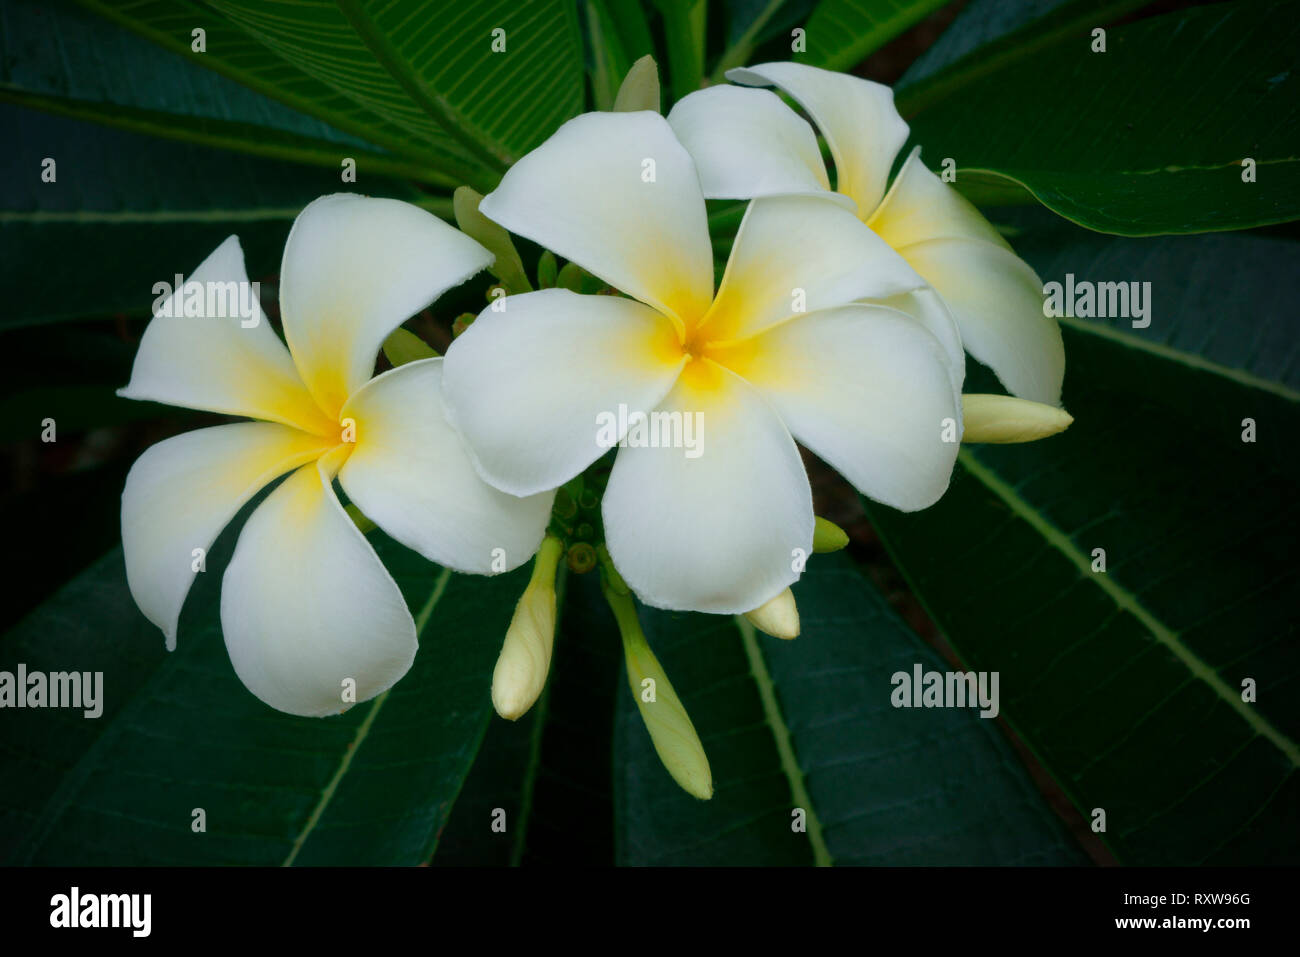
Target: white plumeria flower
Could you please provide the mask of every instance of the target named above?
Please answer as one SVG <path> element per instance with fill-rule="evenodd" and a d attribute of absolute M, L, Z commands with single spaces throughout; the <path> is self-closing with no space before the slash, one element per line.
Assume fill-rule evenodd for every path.
<path fill-rule="evenodd" d="M 944 348 L 918 321 L 894 309 L 855 301 L 904 295 L 924 282 L 846 208 L 809 196 L 767 198 L 750 204 L 716 296 L 704 198 L 693 162 L 658 113 L 591 113 L 575 118 L 514 166 L 479 208 L 487 217 L 580 265 L 631 298 L 547 290 L 505 298 L 503 311 L 487 308 L 449 350 L 443 386 L 449 417 L 464 434 L 483 477 L 515 496 L 555 487 L 576 476 L 606 452 L 597 427 L 625 407 L 619 440 L 634 416 L 650 412 L 700 416 L 704 439 L 698 451 L 628 444 L 619 449 L 602 503 L 606 540 L 613 563 L 639 597 L 652 606 L 720 613 L 755 610 L 796 580 L 812 547 L 814 520 L 809 483 L 792 435 L 834 466 L 865 494 L 905 510 L 932 504 L 946 489 L 958 445 L 940 440 L 944 420 L 960 422 L 959 395 Z"/>
<path fill-rule="evenodd" d="M 785 92 L 810 115 L 826 139 L 835 164 L 837 195 L 849 199 L 863 221 L 911 264 L 941 296 L 955 318 L 965 346 L 973 356 L 993 369 L 1009 392 L 1024 399 L 1059 406 L 1065 359 L 1058 322 L 1043 315 L 1042 281 L 970 202 L 928 169 L 915 148 L 886 192 L 890 169 L 910 129 L 895 108 L 892 89 L 864 79 L 793 63 L 779 62 L 728 71 L 728 79 L 752 86 L 775 86 Z M 678 102 L 668 116 L 669 123 L 696 161 L 707 198 L 745 199 L 783 193 L 821 193 L 830 190 L 829 178 L 811 127 L 771 91 L 720 85 L 693 93 Z"/>
<path fill-rule="evenodd" d="M 331 485 L 336 476 L 352 501 L 389 535 L 439 564 L 464 571 L 488 573 L 495 549 L 504 549 L 507 567 L 519 566 L 538 548 L 553 497 L 514 498 L 482 482 L 440 407 L 441 358 L 411 362 L 371 379 L 377 352 L 388 333 L 443 292 L 486 267 L 493 257 L 475 242 L 416 206 L 392 200 L 338 194 L 317 199 L 298 215 L 283 253 L 280 299 L 287 350 L 252 299 L 253 316 L 169 318 L 166 306 L 145 331 L 124 396 L 260 419 L 200 429 L 155 444 L 133 465 L 122 497 L 122 531 L 129 587 L 137 603 L 174 649 L 180 610 L 204 555 L 224 526 L 259 490 L 285 472 L 293 473 L 256 508 L 243 529 L 223 580 L 220 621 L 236 674 L 259 699 L 284 712 L 314 716 L 338 713 L 389 688 L 407 672 L 417 649 L 416 626 L 395 582 L 337 499 Z M 183 289 L 247 288 L 247 276 L 238 239 L 231 235 L 188 278 Z"/>

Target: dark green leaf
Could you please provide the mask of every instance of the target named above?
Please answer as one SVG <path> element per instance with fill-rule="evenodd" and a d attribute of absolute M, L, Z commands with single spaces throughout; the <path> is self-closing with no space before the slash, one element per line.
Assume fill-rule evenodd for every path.
<path fill-rule="evenodd" d="M 1129 320 L 1067 319 L 1065 405 L 1076 419 L 1065 434 L 1025 446 L 975 446 L 964 450 L 951 489 L 935 507 L 908 516 L 868 503 L 871 515 L 909 581 L 960 655 L 975 669 L 1001 671 L 1007 719 L 1086 816 L 1104 809 L 1107 831 L 1101 835 L 1121 861 L 1136 864 L 1229 864 L 1296 861 L 1300 843 L 1294 824 L 1300 754 L 1300 646 L 1295 641 L 1300 572 L 1293 558 L 1300 413 L 1294 314 L 1286 294 L 1297 248 L 1286 240 L 1229 235 L 1112 241 L 1084 234 L 1064 244 L 1058 230 L 1037 240 L 1028 232 L 1016 245 L 1050 282 L 1073 270 L 1079 280 L 1151 280 L 1151 327 L 1136 331 Z M 1255 421 L 1257 441 L 1242 441 L 1246 418 Z M 1257 701 L 1243 700 L 1246 679 L 1257 683 Z M 1106 571 L 1093 570 L 1102 548 Z"/>
<path fill-rule="evenodd" d="M 514 724 L 494 715 L 482 749 L 440 841 L 434 865 L 528 864 L 609 866 L 613 861 L 613 810 L 611 794 L 612 721 L 616 698 L 627 693 L 620 642 L 610 613 L 601 596 L 597 574 L 568 575 L 560 627 L 546 690 L 531 711 Z M 506 832 L 491 831 L 492 813 L 498 807 L 505 811 Z"/>
<path fill-rule="evenodd" d="M 0 328 L 9 329 L 41 322 L 116 315 L 149 316 L 156 284 L 190 272 L 228 235 L 239 234 L 253 280 L 275 275 L 293 218 L 318 195 L 350 189 L 414 201 L 448 217 L 451 200 L 424 196 L 405 184 L 369 174 L 362 164 L 355 184 L 341 184 L 338 171 L 206 150 L 191 144 L 169 142 L 0 104 L 0 124 L 15 133 L 15 141 L 0 160 L 0 270 L 7 297 Z M 42 161 L 46 156 L 56 159 L 56 181 L 42 181 Z"/>
<path fill-rule="evenodd" d="M 850 70 L 869 54 L 951 0 L 821 0 L 806 24 L 806 52 L 794 54 L 795 61 L 834 70 Z"/>
<path fill-rule="evenodd" d="M 108 556 L 80 576 L 0 642 L 0 668 L 12 671 L 20 661 L 30 670 L 104 672 L 104 715 L 94 720 L 68 710 L 14 710 L 0 724 L 0 762 L 7 785 L 0 801 L 0 857 L 12 863 L 63 864 L 297 863 L 302 864 L 414 864 L 427 859 L 472 762 L 491 712 L 488 686 L 499 643 L 526 572 L 491 578 L 452 576 L 378 535 L 371 535 L 416 616 L 422 643 L 412 670 L 394 689 L 336 719 L 300 719 L 273 711 L 244 690 L 230 666 L 217 622 L 218 573 L 201 576 L 183 614 L 177 652 L 164 653 L 160 634 L 135 608 L 127 590 L 120 551 Z M 206 811 L 206 833 L 191 830 L 195 808 Z M 227 531 L 218 551 L 227 554 L 234 535 Z"/>
<path fill-rule="evenodd" d="M 584 8 L 591 53 L 591 78 L 596 110 L 611 110 L 620 86 L 632 64 L 644 55 L 653 55 L 655 51 L 643 9 L 637 0 L 587 0 Z"/>
<path fill-rule="evenodd" d="M 1027 57 L 1064 36 L 1078 33 L 1083 28 L 1107 27 L 1122 15 L 1150 4 L 1151 0 L 975 0 L 965 5 L 946 31 L 915 60 L 895 87 L 897 105 L 905 117 L 952 93 L 975 77 L 995 71 L 1013 61 Z"/>
<path fill-rule="evenodd" d="M 1300 19 L 1292 2 L 1243 2 L 1196 7 L 1109 30 L 1105 52 L 1093 52 L 1089 29 L 1075 30 L 1036 50 L 1032 56 L 1008 59 L 920 111 L 912 120 L 912 131 L 932 166 L 948 156 L 956 160 L 958 188 L 995 182 L 1023 188 L 1057 213 L 1091 229 L 1131 236 L 1238 229 L 1300 217 L 1300 134 L 1295 105 L 1300 88 Z M 1243 159 L 1256 162 L 1256 182 L 1244 182 Z"/>
<path fill-rule="evenodd" d="M 743 619 L 642 611 L 648 636 L 701 736 L 713 768 L 715 797 L 704 804 L 681 792 L 658 762 L 629 694 L 621 694 L 615 749 L 617 831 L 620 862 L 640 864 L 870 863 L 874 864 L 997 863 L 1083 863 L 1082 855 L 1047 808 L 995 723 L 969 710 L 897 709 L 891 705 L 891 675 L 920 663 L 926 671 L 950 669 L 902 624 L 877 592 L 842 555 L 815 556 L 795 590 L 804 623 L 800 638 L 786 643 L 755 632 Z M 794 808 L 807 811 L 808 833 L 792 831 Z"/>
<path fill-rule="evenodd" d="M 438 176 L 429 155 L 403 158 L 386 154 L 326 124 L 337 117 L 328 98 L 315 101 L 326 122 L 310 118 L 202 67 L 246 58 L 255 50 L 246 39 L 231 46 L 228 29 L 211 15 L 185 3 L 92 4 L 93 9 L 136 28 L 163 44 L 164 50 L 110 22 L 64 3 L 50 5 L 14 0 L 0 15 L 0 100 L 172 139 L 339 169 L 343 157 L 352 157 L 370 171 L 456 185 L 452 179 Z M 202 27 L 212 30 L 210 53 L 188 54 L 191 28 Z M 280 66 L 278 76 L 288 87 L 294 84 L 293 71 Z M 391 138 L 379 129 L 371 141 L 387 146 Z M 256 50 L 263 65 L 276 63 L 262 50 Z M 289 97 L 292 105 L 302 107 L 306 97 Z M 251 79 L 239 70 L 226 71 L 240 80 Z M 307 92 L 313 95 L 326 93 L 312 86 Z"/>
<path fill-rule="evenodd" d="M 358 0 L 267 3 L 263 0 L 212 0 L 212 5 L 283 60 L 430 144 L 454 141 L 457 149 L 486 168 L 467 182 L 484 192 L 513 160 L 551 134 L 560 122 L 579 112 L 582 102 L 581 43 L 574 6 L 561 0 L 546 0 L 526 5 L 497 0 L 452 9 L 431 0 L 396 2 Z"/>

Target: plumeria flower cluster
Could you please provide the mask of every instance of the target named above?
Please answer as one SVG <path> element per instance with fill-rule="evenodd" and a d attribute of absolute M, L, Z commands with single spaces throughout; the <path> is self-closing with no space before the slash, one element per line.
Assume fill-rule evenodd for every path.
<path fill-rule="evenodd" d="M 910 156 L 891 186 L 887 173 L 908 132 L 885 87 L 786 63 L 756 67 L 733 78 L 778 85 L 817 120 L 835 156 L 838 192 L 833 192 L 811 127 L 770 91 L 720 86 L 688 96 L 664 119 L 652 62 L 640 62 L 623 87 L 617 112 L 580 115 L 515 164 L 489 196 L 457 192 L 458 231 L 411 204 L 343 195 L 321 198 L 301 213 L 285 246 L 280 301 L 287 349 L 264 321 L 170 319 L 164 308 L 147 328 L 126 395 L 260 420 L 205 429 L 162 442 L 141 457 L 128 478 L 121 515 L 131 591 L 171 643 L 195 569 L 191 561 L 262 487 L 289 473 L 247 520 L 222 584 L 221 623 L 236 672 L 253 693 L 280 711 L 321 716 L 367 698 L 391 686 L 411 665 L 417 646 L 414 622 L 395 584 L 333 492 L 334 480 L 367 519 L 433 561 L 462 572 L 495 573 L 537 556 L 493 673 L 492 702 L 509 719 L 528 711 L 547 681 L 557 613 L 555 583 L 562 561 L 577 572 L 596 567 L 623 640 L 629 680 L 656 750 L 680 786 L 701 799 L 713 794 L 709 766 L 695 729 L 641 632 L 635 606 L 746 616 L 764 632 L 788 639 L 800 633 L 792 590 L 810 553 L 844 545 L 844 533 L 815 515 L 800 443 L 872 499 L 907 511 L 931 506 L 946 490 L 962 437 L 1009 442 L 1041 437 L 1069 424 L 1058 405 L 1063 363 L 1058 329 L 1042 315 L 1038 280 L 975 209 Z M 466 324 L 445 358 L 413 361 L 371 378 L 380 344 L 407 317 L 490 264 L 512 292 Z M 704 201 L 717 197 L 750 200 L 718 282 Z M 190 276 L 197 283 L 248 281 L 234 236 Z M 966 350 L 993 367 L 1014 397 L 962 397 Z M 545 249 L 534 292 L 508 233 L 531 239 Z M 556 254 L 569 262 L 556 280 Z"/>

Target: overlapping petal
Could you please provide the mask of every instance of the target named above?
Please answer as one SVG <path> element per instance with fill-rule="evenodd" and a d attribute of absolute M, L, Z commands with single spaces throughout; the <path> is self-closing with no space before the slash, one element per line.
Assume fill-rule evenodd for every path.
<path fill-rule="evenodd" d="M 433 561 L 460 571 L 484 574 L 516 568 L 536 552 L 549 519 L 554 492 L 543 492 L 522 499 L 497 490 L 480 479 L 459 435 L 447 421 L 443 413 L 442 386 L 444 360 L 437 358 L 404 364 L 372 380 L 348 401 L 342 415 L 356 423 L 356 446 L 337 477 L 350 499 L 386 533 Z"/>
<path fill-rule="evenodd" d="M 163 631 L 169 648 L 175 647 L 177 623 L 186 594 L 213 541 L 244 504 L 274 478 L 323 454 L 334 441 L 282 425 L 269 423 L 240 423 L 195 430 L 152 445 L 131 467 L 122 497 L 121 525 L 128 583 L 133 597 L 145 616 Z"/>
<path fill-rule="evenodd" d="M 754 388 L 715 362 L 693 361 L 654 414 L 670 418 L 650 421 L 660 436 L 678 429 L 683 441 L 676 446 L 631 446 L 620 449 L 604 496 L 603 509 L 607 545 L 617 569 L 642 601 L 657 607 L 718 613 L 741 613 L 758 607 L 799 578 L 797 557 L 810 554 L 814 523 L 810 487 L 797 449 L 782 420 Z M 686 429 L 699 426 L 697 456 L 686 444 Z"/>
<path fill-rule="evenodd" d="M 611 296 L 582 296 L 563 290 L 546 290 L 505 298 L 501 313 L 488 307 L 452 345 L 444 368 L 443 389 L 448 419 L 464 434 L 481 474 L 496 487 L 514 495 L 530 495 L 562 485 L 609 450 L 600 443 L 602 415 L 620 419 L 620 405 L 629 413 L 649 411 L 667 394 L 684 361 L 677 333 L 670 319 L 635 301 Z"/>
<path fill-rule="evenodd" d="M 117 393 L 123 397 L 256 418 L 322 433 L 336 431 L 307 391 L 288 352 L 272 330 L 249 283 L 239 240 L 233 234 L 218 246 L 184 281 L 146 328 L 136 355 L 129 384 Z"/>
<path fill-rule="evenodd" d="M 415 623 L 394 580 L 339 503 L 329 483 L 347 449 L 340 447 L 315 463 L 294 471 L 253 513 L 242 532 L 223 581 L 220 612 L 226 645 L 236 673 L 254 695 L 279 711 L 306 716 L 337 714 L 388 689 L 408 671 L 418 647 Z"/>
<path fill-rule="evenodd" d="M 920 146 L 911 152 L 882 202 L 866 220 L 867 224 L 891 246 L 900 250 L 911 244 L 938 238 L 961 238 L 981 240 L 1010 250 L 1009 244 L 977 209 L 955 189 L 945 183 L 920 160 Z"/>
<path fill-rule="evenodd" d="M 768 399 L 797 439 L 844 475 L 852 484 L 869 497 L 902 510 L 916 510 L 934 503 L 946 490 L 960 443 L 960 394 L 952 385 L 947 358 L 941 344 L 911 317 L 885 307 L 859 304 L 815 313 L 776 326 L 749 343 L 732 367 Z"/>
<path fill-rule="evenodd" d="M 749 336 L 796 313 L 842 305 L 858 299 L 888 297 L 923 287 L 925 281 L 895 252 L 848 210 L 810 195 L 789 195 L 756 199 L 750 205 L 739 229 L 715 303 L 701 324 L 700 335 L 723 341 Z"/>
<path fill-rule="evenodd" d="M 938 340 L 944 350 L 951 381 L 955 392 L 960 393 L 964 384 L 966 365 L 966 352 L 955 320 L 950 311 L 936 291 L 928 285 L 924 288 L 903 294 L 879 299 L 875 304 L 900 311 L 910 316 Z"/>
<path fill-rule="evenodd" d="M 705 198 L 742 199 L 788 193 L 823 193 L 831 188 L 813 128 L 770 91 L 721 85 L 694 92 L 679 100 L 666 117 L 676 136 L 695 161 Z"/>
<path fill-rule="evenodd" d="M 908 127 L 895 108 L 893 92 L 889 87 L 849 75 L 789 62 L 774 62 L 729 71 L 726 76 L 732 81 L 752 86 L 776 86 L 790 96 L 809 114 L 829 145 L 836 169 L 836 189 L 856 201 L 859 214 L 865 219 L 876 207 L 884 195 L 893 161 L 907 138 Z"/>
<path fill-rule="evenodd" d="M 662 116 L 647 111 L 626 113 L 586 113 L 566 122 L 552 137 L 517 162 L 479 206 L 481 212 L 504 227 L 572 261 L 626 293 L 686 324 L 700 317 L 712 298 L 712 260 L 704 201 L 694 163 Z"/>
<path fill-rule="evenodd" d="M 1065 365 L 1064 348 L 1057 320 L 1043 315 L 1042 282 L 1032 268 L 1007 248 L 980 240 L 946 238 L 911 244 L 900 252 L 944 299 L 960 329 L 963 344 L 970 354 L 992 368 L 1012 395 L 1051 405 L 1059 405 Z"/>
<path fill-rule="evenodd" d="M 447 289 L 461 283 L 490 264 L 493 256 L 476 242 L 419 207 L 401 201 L 339 193 L 315 200 L 299 214 L 286 243 L 281 272 L 280 304 L 286 338 L 296 364 L 311 393 L 330 415 L 336 415 L 348 397 L 371 378 L 379 347 L 392 330 Z"/>

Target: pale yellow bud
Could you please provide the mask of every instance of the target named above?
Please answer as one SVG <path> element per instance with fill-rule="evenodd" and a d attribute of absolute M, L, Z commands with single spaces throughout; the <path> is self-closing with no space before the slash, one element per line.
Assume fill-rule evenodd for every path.
<path fill-rule="evenodd" d="M 653 57 L 647 54 L 637 60 L 630 68 L 616 96 L 613 106 L 613 111 L 620 112 L 648 110 L 658 112 L 660 108 L 660 85 L 657 65 Z"/>
<path fill-rule="evenodd" d="M 563 544 L 558 538 L 547 536 L 539 549 L 530 581 L 517 604 L 493 674 L 492 700 L 497 713 L 509 720 L 516 720 L 528 711 L 540 695 L 545 685 L 552 653 L 557 613 L 555 582 L 558 563 L 563 553 Z"/>
<path fill-rule="evenodd" d="M 528 280 L 520 257 L 507 231 L 500 225 L 486 218 L 479 210 L 479 205 L 483 197 L 469 186 L 461 186 L 453 193 L 453 212 L 460 230 L 486 248 L 496 258 L 487 270 L 515 293 L 531 291 L 532 287 Z"/>
<path fill-rule="evenodd" d="M 601 546 L 599 551 L 604 569 L 602 589 L 617 621 L 623 642 L 629 685 L 658 757 L 673 779 L 688 793 L 701 800 L 710 800 L 713 794 L 711 770 L 706 754 L 687 712 L 649 646 L 642 632 L 632 596 Z"/>
<path fill-rule="evenodd" d="M 846 532 L 837 525 L 821 517 L 815 517 L 815 523 L 813 545 L 813 553 L 824 553 L 837 551 L 845 547 L 849 542 L 849 537 Z"/>
<path fill-rule="evenodd" d="M 785 590 L 756 609 L 745 613 L 746 619 L 758 629 L 771 636 L 783 639 L 794 639 L 800 634 L 800 621 L 794 597 L 790 589 Z"/>
<path fill-rule="evenodd" d="M 1038 440 L 1064 431 L 1073 421 L 1073 417 L 1062 409 L 1041 403 L 1009 396 L 992 394 L 969 394 L 962 396 L 964 427 L 962 441 L 969 443 L 1018 443 Z"/>

